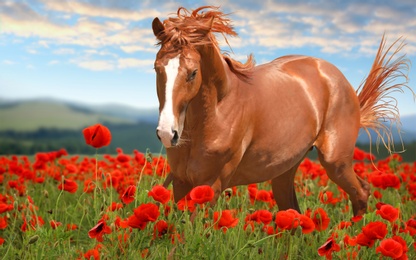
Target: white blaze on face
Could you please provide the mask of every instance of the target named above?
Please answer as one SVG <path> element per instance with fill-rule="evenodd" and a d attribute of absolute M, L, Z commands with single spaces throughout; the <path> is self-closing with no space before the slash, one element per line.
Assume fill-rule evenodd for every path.
<path fill-rule="evenodd" d="M 171 59 L 165 67 L 165 71 L 167 78 L 165 89 L 165 101 L 164 106 L 160 114 L 159 123 L 157 128 L 159 136 L 161 140 L 165 147 L 171 147 L 171 141 L 173 137 L 173 130 L 178 130 L 175 124 L 175 120 L 173 112 L 173 90 L 177 75 L 178 75 L 180 61 L 179 54 L 176 58 Z"/>

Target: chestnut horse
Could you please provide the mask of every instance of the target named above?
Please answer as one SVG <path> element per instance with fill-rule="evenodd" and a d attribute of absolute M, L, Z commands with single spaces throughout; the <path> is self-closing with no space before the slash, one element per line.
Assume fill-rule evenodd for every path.
<path fill-rule="evenodd" d="M 255 67 L 252 55 L 244 65 L 221 53 L 214 32 L 233 36 L 237 35 L 230 24 L 230 20 L 218 8 L 204 6 L 191 12 L 180 7 L 176 16 L 162 22 L 157 18 L 153 19 L 152 28 L 160 47 L 154 64 L 159 103 L 159 120 L 157 128 L 157 135 L 165 147 L 171 168 L 166 185 L 172 180 L 175 201 L 181 200 L 194 187 L 200 185 L 210 185 L 215 192 L 213 204 L 224 189 L 238 185 L 243 185 L 271 180 L 274 197 L 280 210 L 292 208 L 300 212 L 294 188 L 294 176 L 299 165 L 312 146 L 317 149 L 320 161 L 331 180 L 347 192 L 352 203 L 354 215 L 360 215 L 366 212 L 369 189 L 368 183 L 356 175 L 353 169 L 353 152 L 360 127 L 380 129 L 379 120 L 386 116 L 397 116 L 396 106 L 390 107 L 390 103 L 377 104 L 388 92 L 400 89 L 406 84 L 387 85 L 393 78 L 404 75 L 400 70 L 407 66 L 407 61 L 403 56 L 396 60 L 386 57 L 385 42 L 383 38 L 372 68 L 358 95 L 344 76 L 335 66 L 321 59 L 305 56 L 285 56 Z M 402 43 L 393 55 L 402 48 Z"/>

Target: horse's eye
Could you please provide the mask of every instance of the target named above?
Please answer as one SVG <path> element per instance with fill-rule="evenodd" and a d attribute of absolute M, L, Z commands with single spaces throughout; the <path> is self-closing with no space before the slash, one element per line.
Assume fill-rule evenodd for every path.
<path fill-rule="evenodd" d="M 197 72 L 199 70 L 195 69 L 192 73 L 188 75 L 187 81 L 189 81 L 194 80 L 195 76 L 196 78 Z"/>

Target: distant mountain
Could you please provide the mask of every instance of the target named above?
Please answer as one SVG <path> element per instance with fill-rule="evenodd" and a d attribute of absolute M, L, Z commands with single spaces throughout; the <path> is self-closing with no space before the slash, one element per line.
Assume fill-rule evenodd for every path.
<path fill-rule="evenodd" d="M 146 108 L 140 109 L 129 106 L 116 104 L 96 105 L 88 105 L 84 104 L 68 103 L 68 105 L 74 109 L 86 110 L 97 113 L 135 121 L 142 122 L 156 123 L 158 119 L 158 108 Z"/>
<path fill-rule="evenodd" d="M 412 115 L 404 116 L 401 119 L 400 135 L 396 127 L 392 127 L 392 129 L 393 139 L 395 143 L 400 143 L 400 140 L 403 140 L 404 143 L 408 143 L 416 141 L 416 114 Z M 370 140 L 366 132 L 360 129 L 360 133 L 358 138 L 357 143 L 368 143 L 371 141 Z M 374 142 L 377 140 L 377 136 L 375 132 L 370 130 L 372 142 L 373 141 Z"/>
<path fill-rule="evenodd" d="M 68 102 L 51 99 L 36 99 L 20 101 L 11 101 L 0 99 L 0 130 L 31 131 L 41 128 L 72 129 L 79 129 L 91 124 L 98 123 L 127 124 L 135 124 L 139 122 L 157 123 L 158 113 L 157 109 L 138 109 L 127 106 L 113 105 L 104 105 L 96 106 L 72 102 Z"/>
<path fill-rule="evenodd" d="M 97 123 L 102 123 L 110 129 L 112 136 L 111 145 L 100 149 L 100 153 L 115 153 L 116 148 L 121 148 L 129 153 L 136 149 L 143 152 L 149 150 L 157 153 L 161 152 L 162 146 L 155 133 L 158 116 L 157 109 L 137 109 L 126 106 L 114 105 L 97 106 L 49 99 L 39 99 L 20 101 L 12 101 L 0 99 L 0 154 L 32 154 L 43 151 L 52 151 L 64 148 L 71 154 L 91 154 L 96 150 L 85 144 L 82 133 L 82 128 Z"/>

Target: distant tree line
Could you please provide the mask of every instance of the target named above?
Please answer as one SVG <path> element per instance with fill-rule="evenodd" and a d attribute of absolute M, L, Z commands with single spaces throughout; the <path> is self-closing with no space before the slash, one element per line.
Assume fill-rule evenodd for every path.
<path fill-rule="evenodd" d="M 62 148 L 66 149 L 69 154 L 93 154 L 96 152 L 94 148 L 86 145 L 82 134 L 82 129 L 76 130 L 52 129 L 41 128 L 40 130 L 29 132 L 7 131 L 0 131 L 0 154 L 5 155 L 15 154 L 20 155 L 31 155 L 38 152 L 42 152 L 58 150 Z M 156 124 L 152 123 L 138 123 L 136 124 L 105 124 L 110 130 L 112 134 L 112 141 L 110 145 L 99 149 L 99 153 L 115 153 L 117 148 L 121 148 L 127 153 L 131 153 L 135 149 L 142 152 L 149 150 L 153 153 L 165 152 L 155 134 Z M 405 152 L 400 153 L 404 161 L 411 162 L 416 161 L 416 142 L 405 143 Z M 377 159 L 383 159 L 389 156 L 387 149 L 380 143 L 378 150 L 376 144 L 372 144 L 371 150 Z M 370 148 L 369 144 L 364 144 L 358 143 L 356 146 L 365 151 L 369 152 Z M 317 159 L 316 151 L 314 150 L 307 155 L 312 159 Z M 396 144 L 396 150 L 400 150 L 402 145 Z"/>

